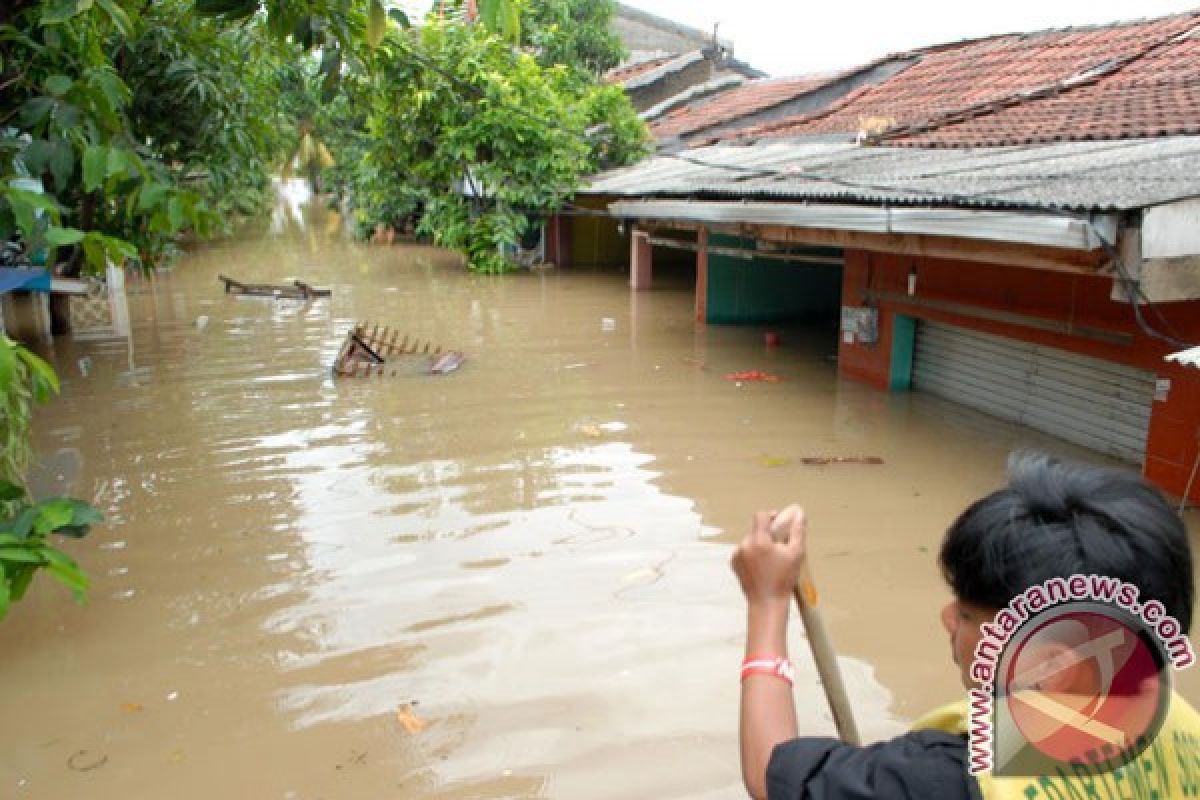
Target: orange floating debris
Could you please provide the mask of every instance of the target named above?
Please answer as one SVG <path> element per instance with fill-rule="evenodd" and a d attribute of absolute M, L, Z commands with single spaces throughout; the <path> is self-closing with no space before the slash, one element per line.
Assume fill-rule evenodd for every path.
<path fill-rule="evenodd" d="M 397 711 L 397 717 L 400 724 L 405 729 L 407 733 L 414 735 L 421 733 L 427 727 L 427 723 L 416 715 L 413 711 L 411 705 L 406 704 L 399 707 Z"/>
<path fill-rule="evenodd" d="M 761 371 L 752 370 L 750 371 L 745 371 L 729 373 L 724 376 L 728 380 L 742 382 L 756 382 L 777 383 L 782 379 L 777 375 Z"/>

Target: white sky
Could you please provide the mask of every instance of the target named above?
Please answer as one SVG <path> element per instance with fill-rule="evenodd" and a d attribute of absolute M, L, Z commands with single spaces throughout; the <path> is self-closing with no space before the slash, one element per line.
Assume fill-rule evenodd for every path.
<path fill-rule="evenodd" d="M 719 36 L 733 41 L 737 57 L 772 75 L 791 75 L 825 71 L 852 66 L 886 54 L 922 46 L 999 33 L 1018 32 L 1159 16 L 1200 7 L 1200 0 L 992 0 L 978 3 L 971 0 L 722 0 L 624 0 L 630 5 L 707 31 L 720 22 Z M 397 3 L 413 11 L 429 8 L 433 0 L 401 0 Z"/>
<path fill-rule="evenodd" d="M 894 51 L 998 33 L 1018 32 L 1159 16 L 1200 7 L 1198 0 L 992 0 L 986 3 L 963 0 L 690 0 L 624 0 L 629 5 L 706 30 L 720 22 L 719 36 L 734 41 L 735 56 L 770 74 L 779 76 L 819 72 L 856 65 Z"/>

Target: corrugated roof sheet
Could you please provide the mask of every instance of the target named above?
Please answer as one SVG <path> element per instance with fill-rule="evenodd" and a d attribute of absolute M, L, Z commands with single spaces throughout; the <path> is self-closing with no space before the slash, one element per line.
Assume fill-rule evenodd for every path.
<path fill-rule="evenodd" d="M 830 133 L 852 134 L 864 129 L 876 132 L 891 128 L 928 126 L 931 122 L 975 109 L 998 109 L 1019 104 L 1048 90 L 1063 90 L 1057 105 L 1047 104 L 1045 114 L 1061 120 L 1067 107 L 1086 107 L 1088 95 L 1065 91 L 1072 84 L 1115 64 L 1137 64 L 1139 59 L 1158 52 L 1172 39 L 1188 32 L 1200 22 L 1200 11 L 1151 20 L 1085 28 L 1001 36 L 922 53 L 918 62 L 879 84 L 863 87 L 817 113 L 759 126 L 738 133 L 743 137 L 768 136 L 790 137 Z M 1123 106 L 1114 95 L 1106 105 L 1107 118 L 1093 117 L 1076 138 L 1111 138 L 1160 135 L 1162 116 L 1149 115 L 1135 103 Z M 1170 81 L 1194 84 L 1200 80 L 1200 66 L 1190 46 L 1176 48 L 1147 64 L 1143 78 L 1159 73 L 1167 75 Z M 970 141 L 998 145 L 1028 141 L 1028 131 L 1039 121 L 1019 123 L 1013 131 L 994 129 L 987 138 Z M 1184 94 L 1179 108 L 1187 114 L 1193 107 L 1192 93 Z M 1067 133 L 1070 123 L 1062 122 L 1058 130 Z M 1170 95 L 1158 94 L 1156 100 L 1170 99 Z M 921 144 L 934 143 L 927 137 Z"/>
<path fill-rule="evenodd" d="M 846 143 L 765 140 L 752 146 L 720 145 L 653 157 L 639 164 L 598 175 L 582 193 L 631 197 L 701 197 L 998 208 L 1025 208 L 1091 211 L 1131 210 L 1200 195 L 1200 137 L 1184 136 L 1116 142 L 1080 142 L 971 150 L 864 147 Z"/>

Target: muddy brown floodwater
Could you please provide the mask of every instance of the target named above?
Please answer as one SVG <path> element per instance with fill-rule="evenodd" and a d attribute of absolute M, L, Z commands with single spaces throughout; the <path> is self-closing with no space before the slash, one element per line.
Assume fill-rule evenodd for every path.
<path fill-rule="evenodd" d="M 71 549 L 95 580 L 88 605 L 80 607 L 44 576 L 0 628 L 0 797 L 107 800 L 138 798 L 732 798 L 741 796 L 736 749 L 737 674 L 745 612 L 727 561 L 753 510 L 799 501 L 810 510 L 813 567 L 862 727 L 870 738 L 892 735 L 923 710 L 958 696 L 957 680 L 936 614 L 947 597 L 933 562 L 941 533 L 963 504 L 998 484 L 1008 450 L 1029 444 L 1095 460 L 1096 456 L 921 395 L 890 396 L 837 378 L 832 327 L 784 330 L 782 347 L 768 351 L 761 328 L 695 327 L 687 282 L 632 295 L 622 274 L 562 270 L 493 278 L 468 275 L 454 256 L 421 246 L 371 248 L 346 241 L 332 216 L 310 211 L 191 253 L 170 273 L 129 283 L 132 341 L 58 342 L 43 348 L 63 375 L 63 396 L 37 417 L 41 483 L 97 500 L 108 523 Z M 333 380 L 328 369 L 346 329 L 358 319 L 382 323 L 468 354 L 462 370 L 437 379 L 411 373 L 372 381 Z M 299 277 L 334 289 L 332 298 L 305 304 L 222 295 L 217 272 L 255 283 Z M 803 733 L 830 734 L 832 724 L 796 622 L 792 644 Z M 879 456 L 885 465 L 803 466 L 810 456 Z M 723 376 L 743 369 L 775 372 L 780 383 L 736 385 Z M 1185 673 L 1179 686 L 1195 701 L 1200 683 Z"/>

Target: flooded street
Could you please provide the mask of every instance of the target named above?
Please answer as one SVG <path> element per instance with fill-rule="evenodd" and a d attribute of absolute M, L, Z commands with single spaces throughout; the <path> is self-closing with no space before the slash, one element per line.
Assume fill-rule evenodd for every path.
<path fill-rule="evenodd" d="M 41 484 L 93 499 L 108 521 L 88 539 L 65 546 L 94 579 L 90 602 L 81 608 L 44 575 L 0 627 L 0 682 L 6 722 L 0 734 L 0 798 L 279 798 L 740 798 L 736 729 L 744 608 L 727 560 L 754 510 L 799 501 L 810 511 L 812 566 L 865 735 L 890 736 L 923 711 L 961 693 L 937 613 L 948 597 L 934 561 L 942 532 L 963 505 L 1001 482 L 1007 452 L 1030 444 L 1098 461 L 1098 456 L 923 395 L 889 395 L 837 378 L 833 326 L 782 331 L 782 347 L 766 349 L 762 328 L 695 327 L 689 282 L 631 294 L 625 274 L 553 270 L 496 278 L 469 275 L 454 255 L 418 246 L 370 247 L 345 240 L 332 215 L 313 212 L 195 250 L 168 273 L 128 282 L 133 341 L 58 341 L 44 351 L 63 375 L 63 395 L 36 418 Z M 468 356 L 456 374 L 333 380 L 329 369 L 347 330 L 359 320 L 386 325 Z M 832 722 L 796 621 L 792 630 L 802 733 L 832 734 Z M 223 295 L 218 272 L 248 282 L 278 283 L 298 277 L 334 295 L 309 302 Z M 801 458 L 880 456 L 884 465 L 805 466 Z M 747 369 L 777 373 L 781 382 L 735 384 L 724 375 Z M 1178 686 L 1195 703 L 1200 680 L 1186 672 Z"/>

